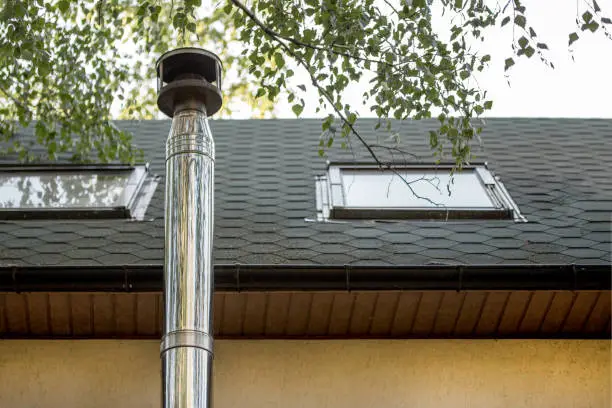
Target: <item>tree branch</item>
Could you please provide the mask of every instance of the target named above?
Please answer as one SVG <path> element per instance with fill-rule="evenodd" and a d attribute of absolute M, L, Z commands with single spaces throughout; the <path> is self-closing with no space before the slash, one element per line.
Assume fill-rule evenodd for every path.
<path fill-rule="evenodd" d="M 409 152 L 405 150 L 398 147 L 391 146 L 387 146 L 380 144 L 370 144 L 369 146 L 373 148 L 374 149 L 383 149 L 388 151 L 392 154 L 395 152 L 404 155 L 410 156 L 415 159 L 419 159 L 421 158 L 417 155 L 411 152 Z"/>
<path fill-rule="evenodd" d="M 389 170 L 394 174 L 398 176 L 409 189 L 416 198 L 424 200 L 436 206 L 441 205 L 426 197 L 421 196 L 412 188 L 411 183 L 419 181 L 426 178 L 423 177 L 419 179 L 411 181 L 406 180 L 397 170 L 392 167 L 392 164 L 382 162 L 377 156 L 373 149 L 357 131 L 353 125 L 335 104 L 331 95 L 320 85 L 315 76 L 311 71 L 308 64 L 302 58 L 295 54 L 288 45 L 284 42 L 284 38 L 268 28 L 256 15 L 238 0 L 231 0 L 236 5 L 267 35 L 274 40 L 307 71 L 313 84 L 325 98 L 342 121 L 364 146 L 379 168 Z"/>
<path fill-rule="evenodd" d="M 385 2 L 394 12 L 396 14 L 399 16 L 400 14 L 396 8 L 387 0 L 384 0 L 384 4 Z"/>
<path fill-rule="evenodd" d="M 390 67 L 394 67 L 394 65 L 385 61 L 365 58 L 360 56 L 335 50 L 331 47 L 335 47 L 348 48 L 343 46 L 335 44 L 331 44 L 329 49 L 327 48 L 303 42 L 294 38 L 284 36 L 274 31 L 268 27 L 249 9 L 239 0 L 231 0 L 233 4 L 240 9 L 268 35 L 277 39 L 281 39 L 290 42 L 294 45 L 324 52 L 329 52 L 339 56 L 343 56 L 349 58 L 361 61 L 385 65 Z"/>
<path fill-rule="evenodd" d="M 265 26 L 265 24 L 259 20 L 257 16 L 245 6 L 237 0 L 232 0 L 244 13 L 270 37 L 279 43 L 279 45 L 301 65 L 305 68 L 309 75 L 313 84 L 327 100 L 343 122 L 355 135 L 366 148 L 371 156 L 379 167 L 383 167 L 383 163 L 378 158 L 375 153 L 356 130 L 341 111 L 336 107 L 332 97 L 327 92 L 319 83 L 316 78 L 311 72 L 307 63 L 293 52 L 283 40 L 283 38 Z"/>
<path fill-rule="evenodd" d="M 4 88 L 0 87 L 0 91 L 16 105 L 21 109 L 28 113 L 30 113 L 30 110 L 26 107 L 13 96 L 7 92 Z"/>

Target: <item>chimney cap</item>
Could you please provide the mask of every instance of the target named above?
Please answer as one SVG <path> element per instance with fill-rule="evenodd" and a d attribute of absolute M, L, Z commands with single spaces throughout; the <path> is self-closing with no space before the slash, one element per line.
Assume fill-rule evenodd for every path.
<path fill-rule="evenodd" d="M 185 74 L 195 74 L 200 75 L 210 83 L 216 82 L 218 85 L 221 81 L 221 74 L 223 67 L 220 58 L 215 54 L 209 51 L 199 48 L 193 47 L 183 47 L 172 50 L 166 52 L 160 56 L 156 63 L 156 71 L 158 78 L 167 83 L 172 82 L 178 75 Z"/>
<path fill-rule="evenodd" d="M 222 76 L 222 65 L 218 56 L 206 50 L 193 47 L 184 47 L 166 52 L 157 60 L 156 64 L 158 99 L 158 108 L 169 117 L 174 117 L 175 107 L 189 99 L 199 100 L 205 107 L 208 115 L 214 114 L 221 108 L 222 102 L 221 88 Z"/>

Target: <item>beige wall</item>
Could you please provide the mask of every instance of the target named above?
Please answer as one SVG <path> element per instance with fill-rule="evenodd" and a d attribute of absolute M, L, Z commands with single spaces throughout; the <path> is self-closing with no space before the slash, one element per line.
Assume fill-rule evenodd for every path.
<path fill-rule="evenodd" d="M 421 340 L 399 341 L 354 341 L 217 341 L 215 365 L 215 407 L 351 408 L 372 407 L 596 407 L 609 408 L 611 403 L 610 341 L 433 341 Z M 159 407 L 159 374 L 158 341 L 13 341 L 0 341 L 0 407 L 69 407 L 88 408 Z"/>

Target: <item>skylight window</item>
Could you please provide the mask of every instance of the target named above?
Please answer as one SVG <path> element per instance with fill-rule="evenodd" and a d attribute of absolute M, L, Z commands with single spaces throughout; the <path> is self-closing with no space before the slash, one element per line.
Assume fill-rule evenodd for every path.
<path fill-rule="evenodd" d="M 36 166 L 26 165 L 24 166 L 0 166 L 0 219 L 86 218 L 129 218 L 142 219 L 157 183 L 154 178 L 148 177 L 148 166 L 125 166 L 121 165 L 93 166 L 63 165 Z"/>
<path fill-rule="evenodd" d="M 336 219 L 413 219 L 436 220 L 471 219 L 513 219 L 519 221 L 524 220 L 500 180 L 496 177 L 483 165 L 469 166 L 451 176 L 452 165 L 425 166 L 421 165 L 395 165 L 390 169 L 380 169 L 376 166 L 348 164 L 330 164 L 326 175 L 317 178 L 317 202 L 318 216 L 319 220 Z"/>

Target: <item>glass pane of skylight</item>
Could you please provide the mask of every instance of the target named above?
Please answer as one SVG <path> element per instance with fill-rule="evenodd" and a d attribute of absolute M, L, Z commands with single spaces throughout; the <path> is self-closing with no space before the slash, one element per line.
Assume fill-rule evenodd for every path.
<path fill-rule="evenodd" d="M 382 170 L 371 169 L 365 170 L 342 169 L 342 180 L 344 192 L 344 206 L 350 208 L 434 208 L 438 207 L 461 208 L 495 208 L 476 172 L 472 169 L 466 169 L 454 175 L 453 182 L 450 186 L 450 195 L 447 187 L 450 177 L 449 170 L 425 170 L 413 169 L 405 170 L 399 169 L 397 174 L 387 170 Z M 406 185 L 407 181 L 411 187 Z"/>
<path fill-rule="evenodd" d="M 130 176 L 130 171 L 78 172 L 55 172 L 25 171 L 0 174 L 0 208 L 62 208 L 115 207 L 125 205 L 125 192 Z"/>

